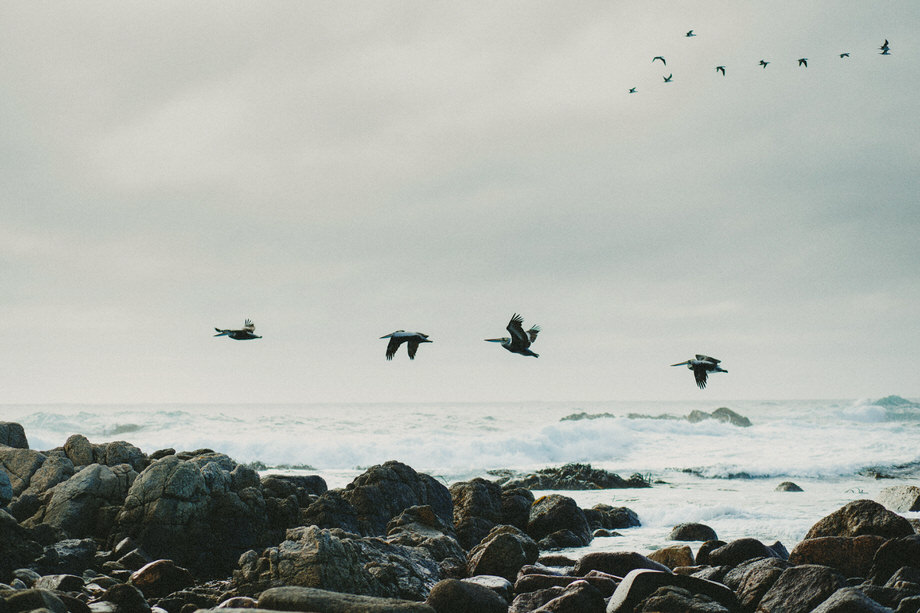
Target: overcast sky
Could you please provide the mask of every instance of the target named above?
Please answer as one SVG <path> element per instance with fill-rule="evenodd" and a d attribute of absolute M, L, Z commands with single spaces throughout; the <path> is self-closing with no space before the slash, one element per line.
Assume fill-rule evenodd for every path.
<path fill-rule="evenodd" d="M 87 402 L 282 402 L 840 398 L 920 395 L 920 3 L 913 0 L 883 2 L 383 2 L 30 2 L 3 2 L 0 43 L 0 403 Z M 514 311 L 542 327 L 535 359 L 514 355 L 482 339 L 501 336 Z M 403 351 L 387 363 L 381 336 L 396 329 L 419 330 L 432 336 L 412 363 Z M 725 369 L 701 392 L 688 370 L 668 367 L 697 353 L 721 357 Z M 212 337 L 214 327 L 239 327 L 249 316 L 264 339 L 244 342 Z M 878 54 L 887 37 L 892 55 Z"/>

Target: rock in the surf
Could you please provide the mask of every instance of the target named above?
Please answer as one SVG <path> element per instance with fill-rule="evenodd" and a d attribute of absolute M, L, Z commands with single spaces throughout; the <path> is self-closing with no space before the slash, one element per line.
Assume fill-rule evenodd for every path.
<path fill-rule="evenodd" d="M 521 568 L 525 565 L 534 563 L 538 559 L 539 551 L 537 543 L 529 536 L 514 526 L 498 525 L 492 529 L 482 542 L 471 550 L 468 557 L 467 570 L 471 576 L 480 575 L 495 575 L 513 582 Z"/>
<path fill-rule="evenodd" d="M 898 513 L 905 512 L 912 512 L 920 510 L 920 487 L 909 485 L 901 485 L 897 486 L 892 486 L 882 489 L 878 496 L 878 502 L 890 510 Z"/>
<path fill-rule="evenodd" d="M 818 537 L 801 541 L 794 547 L 789 557 L 789 562 L 795 565 L 806 564 L 817 564 L 831 567 L 836 569 L 846 577 L 865 577 L 871 568 L 876 552 L 887 541 L 883 537 L 872 535 L 864 535 L 856 537 Z"/>
<path fill-rule="evenodd" d="M 583 511 L 572 498 L 558 494 L 550 494 L 535 501 L 531 508 L 527 532 L 533 539 L 539 541 L 544 549 L 557 547 L 582 546 L 589 544 L 592 539 L 592 534 Z"/>
<path fill-rule="evenodd" d="M 641 488 L 650 487 L 650 483 L 638 473 L 624 479 L 617 474 L 605 470 L 593 468 L 590 464 L 570 463 L 557 468 L 548 468 L 537 471 L 524 477 L 512 479 L 503 484 L 504 487 L 522 487 L 533 490 L 579 490 L 625 488 Z"/>
<path fill-rule="evenodd" d="M 806 539 L 824 536 L 837 536 L 854 537 L 864 535 L 875 535 L 887 538 L 894 538 L 914 534 L 914 530 L 908 520 L 887 509 L 882 505 L 874 501 L 864 499 L 854 501 L 847 504 L 823 518 L 813 525 L 806 535 Z"/>
<path fill-rule="evenodd" d="M 668 537 L 669 540 L 683 541 L 707 541 L 718 539 L 716 532 L 710 527 L 704 524 L 692 522 L 678 524 L 672 529 Z"/>

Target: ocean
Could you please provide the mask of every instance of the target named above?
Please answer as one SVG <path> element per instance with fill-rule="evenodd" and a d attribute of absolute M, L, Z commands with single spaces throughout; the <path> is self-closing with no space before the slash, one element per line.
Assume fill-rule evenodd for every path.
<path fill-rule="evenodd" d="M 654 481 L 652 488 L 564 492 L 586 508 L 598 503 L 629 507 L 637 513 L 643 526 L 619 531 L 623 536 L 597 538 L 587 549 L 648 552 L 668 544 L 667 535 L 678 522 L 700 522 L 711 526 L 724 541 L 753 536 L 768 544 L 778 540 L 791 549 L 817 520 L 852 500 L 876 497 L 883 487 L 916 482 L 920 474 L 920 401 L 891 396 L 882 399 L 708 402 L 542 402 L 458 404 L 147 405 L 0 405 L 0 420 L 22 423 L 32 449 L 59 448 L 72 433 L 82 433 L 95 443 L 126 439 L 148 453 L 170 446 L 180 451 L 211 448 L 242 462 L 264 465 L 263 473 L 321 474 L 331 488 L 344 486 L 371 465 L 397 459 L 448 484 L 476 476 L 496 478 L 497 470 L 528 471 L 580 461 L 627 476 L 638 472 Z M 694 410 L 709 413 L 723 405 L 751 421 L 749 428 L 709 419 L 694 423 L 684 418 Z M 804 492 L 776 492 L 777 484 L 793 480 Z M 583 412 L 588 418 L 570 419 Z"/>

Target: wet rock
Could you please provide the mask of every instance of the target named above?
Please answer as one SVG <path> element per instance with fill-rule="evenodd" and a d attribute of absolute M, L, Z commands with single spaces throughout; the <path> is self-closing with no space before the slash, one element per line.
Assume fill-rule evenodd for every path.
<path fill-rule="evenodd" d="M 535 501 L 531 508 L 527 532 L 533 539 L 538 541 L 556 533 L 568 530 L 575 538 L 575 544 L 565 546 L 584 546 L 590 543 L 592 536 L 584 513 L 573 499 L 559 494 L 550 494 Z"/>
<path fill-rule="evenodd" d="M 626 479 L 608 471 L 594 468 L 589 464 L 571 463 L 558 468 L 551 468 L 543 469 L 521 478 L 513 479 L 505 483 L 504 487 L 512 488 L 521 487 L 532 490 L 580 490 L 624 488 L 643 488 L 651 486 L 640 474 L 635 474 Z"/>
<path fill-rule="evenodd" d="M 896 512 L 911 512 L 920 510 L 920 488 L 912 485 L 900 485 L 883 488 L 878 496 L 878 502 L 890 510 Z"/>
<path fill-rule="evenodd" d="M 717 540 L 716 532 L 710 527 L 704 524 L 691 522 L 689 523 L 683 523 L 679 524 L 672 529 L 668 537 L 669 540 L 686 541 L 704 541 Z"/>
<path fill-rule="evenodd" d="M 712 418 L 724 423 L 729 423 L 732 425 L 740 427 L 750 427 L 752 424 L 750 420 L 726 407 L 720 407 L 711 413 Z"/>
<path fill-rule="evenodd" d="M 32 476 L 41 466 L 47 458 L 45 454 L 25 448 L 9 447 L 0 447 L 0 470 L 5 471 L 10 481 L 14 496 L 18 496 L 28 488 Z"/>
<path fill-rule="evenodd" d="M 544 589 L 518 594 L 512 602 L 507 613 L 530 613 L 537 610 L 542 606 L 559 596 L 566 590 L 562 587 L 552 587 Z"/>
<path fill-rule="evenodd" d="M 536 561 L 539 551 L 536 542 L 527 535 L 513 526 L 499 525 L 494 528 L 481 543 L 471 550 L 468 557 L 467 568 L 469 575 L 495 575 L 513 582 L 521 568 Z"/>
<path fill-rule="evenodd" d="M 880 546 L 876 552 L 868 576 L 872 584 L 883 585 L 903 566 L 910 566 L 920 569 L 920 535 L 912 535 L 899 538 L 891 539 Z"/>
<path fill-rule="evenodd" d="M 780 492 L 801 492 L 804 490 L 802 488 L 793 482 L 786 481 L 779 484 L 775 489 L 775 491 Z"/>
<path fill-rule="evenodd" d="M 496 524 L 488 520 L 478 517 L 466 518 L 455 524 L 455 529 L 458 541 L 465 550 L 470 550 L 482 541 Z"/>
<path fill-rule="evenodd" d="M 4 470 L 0 469 L 0 508 L 6 507 L 10 503 L 14 496 L 11 482 L 8 475 Z"/>
<path fill-rule="evenodd" d="M 689 546 L 684 545 L 682 546 L 667 546 L 651 552 L 648 556 L 649 559 L 662 564 L 666 566 L 670 569 L 683 566 L 691 566 L 695 563 L 692 551 Z"/>
<path fill-rule="evenodd" d="M 787 568 L 765 594 L 758 605 L 758 610 L 767 613 L 779 612 L 790 613 L 808 613 L 845 585 L 844 577 L 837 571 L 826 566 L 806 564 Z"/>
<path fill-rule="evenodd" d="M 15 448 L 28 449 L 28 441 L 24 429 L 20 424 L 13 422 L 0 422 L 0 446 L 5 446 Z"/>
<path fill-rule="evenodd" d="M 670 569 L 664 565 L 654 561 L 636 552 L 593 552 L 587 554 L 577 561 L 572 574 L 583 576 L 592 570 L 596 570 L 619 577 L 623 577 L 631 571 L 638 569 L 650 569 L 670 573 Z"/>
<path fill-rule="evenodd" d="M 512 583 L 503 577 L 492 575 L 477 575 L 471 577 L 460 579 L 462 581 L 482 586 L 492 590 L 502 598 L 506 603 L 510 603 L 514 595 L 514 588 Z"/>
<path fill-rule="evenodd" d="M 432 589 L 426 601 L 437 613 L 506 613 L 508 608 L 508 602 L 488 587 L 455 579 L 446 579 L 437 583 Z"/>
<path fill-rule="evenodd" d="M 721 582 L 734 591 L 743 611 L 754 611 L 766 592 L 770 589 L 779 577 L 790 565 L 787 561 L 772 557 L 768 557 L 744 561 L 723 575 Z"/>
<path fill-rule="evenodd" d="M 480 478 L 476 478 L 470 481 L 458 482 L 451 485 L 449 490 L 453 503 L 453 519 L 455 524 L 467 518 L 477 517 L 485 519 L 495 524 L 502 521 L 502 489 L 497 483 Z"/>
<path fill-rule="evenodd" d="M 300 521 L 302 525 L 314 525 L 318 527 L 327 529 L 338 528 L 351 533 L 359 533 L 358 514 L 356 509 L 342 496 L 343 490 L 329 490 L 300 513 Z"/>
<path fill-rule="evenodd" d="M 717 540 L 710 540 L 704 542 L 699 548 L 696 555 L 696 564 L 710 565 L 709 555 L 711 552 L 727 544 L 725 541 Z"/>
<path fill-rule="evenodd" d="M 535 613 L 605 613 L 606 605 L 603 595 L 594 587 L 584 580 L 578 580 L 565 587 L 561 593 L 535 610 Z"/>
<path fill-rule="evenodd" d="M 65 574 L 82 575 L 85 570 L 92 567 L 95 562 L 95 555 L 98 548 L 94 540 L 90 539 L 66 539 L 44 547 L 42 554 L 36 558 L 33 564 L 41 574 Z"/>
<path fill-rule="evenodd" d="M 54 486 L 67 480 L 74 475 L 74 467 L 72 462 L 68 458 L 55 455 L 50 455 L 35 472 L 30 479 L 29 487 L 24 490 L 23 495 L 32 495 L 39 496 Z"/>
<path fill-rule="evenodd" d="M 116 583 L 106 590 L 101 600 L 113 603 L 119 613 L 150 613 L 151 609 L 148 603 L 139 589 L 132 585 L 124 583 Z"/>
<path fill-rule="evenodd" d="M 864 535 L 875 535 L 887 538 L 894 538 L 914 534 L 914 530 L 907 520 L 874 501 L 870 500 L 858 500 L 847 504 L 822 519 L 812 526 L 804 538 L 808 539 L 825 536 L 837 536 L 854 537 Z"/>
<path fill-rule="evenodd" d="M 514 585 L 514 593 L 523 593 L 546 589 L 552 587 L 565 587 L 577 581 L 585 581 L 599 591 L 605 598 L 610 596 L 616 588 L 619 582 L 619 578 L 596 571 L 592 571 L 583 576 L 544 574 L 520 574 Z"/>
<path fill-rule="evenodd" d="M 846 577 L 865 577 L 869 573 L 875 554 L 886 540 L 882 537 L 871 535 L 864 535 L 857 537 L 821 537 L 803 540 L 796 545 L 789 557 L 789 561 L 794 565 L 805 564 L 817 564 L 835 568 Z"/>
<path fill-rule="evenodd" d="M 84 584 L 83 577 L 70 574 L 56 574 L 50 575 L 40 576 L 32 586 L 38 589 L 43 589 L 53 591 L 69 592 L 81 590 Z"/>
<path fill-rule="evenodd" d="M 173 560 L 161 559 L 147 564 L 130 575 L 129 583 L 139 589 L 147 598 L 156 597 L 162 597 L 177 591 L 194 585 L 194 579 L 188 569 L 177 566 Z"/>
<path fill-rule="evenodd" d="M 600 503 L 595 505 L 590 509 L 584 509 L 583 511 L 592 531 L 600 529 L 612 530 L 623 529 L 640 526 L 641 523 L 636 513 L 627 507 L 614 507 L 610 505 Z"/>
<path fill-rule="evenodd" d="M 846 587 L 836 591 L 830 597 L 813 609 L 811 613 L 891 613 L 891 609 L 880 604 L 870 598 L 856 587 Z"/>
<path fill-rule="evenodd" d="M 33 611 L 41 609 L 55 613 L 67 613 L 67 608 L 60 598 L 51 591 L 42 589 L 28 589 L 15 592 L 5 598 L 8 610 L 12 613 L 29 611 Z"/>
<path fill-rule="evenodd" d="M 668 587 L 679 588 L 686 591 L 690 599 L 697 595 L 702 595 L 731 611 L 737 610 L 738 606 L 735 594 L 724 585 L 690 576 L 641 569 L 629 571 L 608 602 L 606 610 L 609 613 L 625 613 L 637 610 L 656 610 L 640 608 L 642 602 L 654 595 L 659 588 Z"/>
<path fill-rule="evenodd" d="M 258 602 L 255 598 L 243 596 L 236 596 L 227 599 L 218 604 L 216 608 L 219 609 L 231 608 L 242 609 L 252 609 L 258 607 Z"/>
<path fill-rule="evenodd" d="M 72 434 L 66 441 L 63 448 L 66 455 L 75 467 L 88 465 L 94 463 L 93 447 L 89 440 L 83 434 Z"/>
<path fill-rule="evenodd" d="M 142 472 L 149 464 L 149 460 L 145 454 L 138 448 L 134 445 L 126 441 L 114 441 L 112 442 L 93 445 L 93 461 L 97 463 L 112 467 L 122 464 L 128 464 L 136 472 Z"/>
<path fill-rule="evenodd" d="M 707 563 L 714 566 L 722 565 L 735 566 L 746 560 L 754 559 L 762 557 L 779 557 L 774 550 L 769 548 L 760 541 L 753 538 L 742 538 L 730 542 L 716 549 L 709 552 Z"/>
<path fill-rule="evenodd" d="M 428 605 L 420 602 L 410 602 L 388 598 L 372 597 L 305 587 L 288 586 L 269 589 L 259 595 L 258 608 L 276 611 L 325 611 L 379 613 L 434 613 L 435 609 Z"/>
<path fill-rule="evenodd" d="M 526 530 L 529 519 L 530 509 L 535 499 L 533 493 L 528 489 L 521 487 L 503 487 L 501 503 L 502 509 L 502 517 L 500 523 L 514 526 L 522 530 Z"/>
<path fill-rule="evenodd" d="M 442 579 L 440 567 L 427 551 L 421 548 L 392 544 L 376 537 L 362 537 L 335 529 L 331 530 L 311 526 L 287 530 L 287 540 L 258 554 L 249 551 L 239 558 L 240 569 L 234 573 L 234 584 L 241 595 L 254 594 L 266 589 L 281 586 L 300 586 L 356 594 L 413 600 L 423 600 L 435 583 Z"/>
<path fill-rule="evenodd" d="M 429 505 L 409 507 L 388 523 L 386 539 L 388 543 L 420 548 L 426 550 L 432 558 L 440 564 L 443 569 L 463 568 L 462 575 L 466 574 L 467 555 L 457 540 L 452 525 L 444 522 Z"/>
<path fill-rule="evenodd" d="M 730 609 L 718 603 L 712 599 L 702 594 L 694 594 L 688 590 L 674 586 L 664 586 L 657 589 L 639 605 L 636 611 L 640 613 L 659 613 L 663 611 L 673 611 L 683 613 L 731 613 Z"/>

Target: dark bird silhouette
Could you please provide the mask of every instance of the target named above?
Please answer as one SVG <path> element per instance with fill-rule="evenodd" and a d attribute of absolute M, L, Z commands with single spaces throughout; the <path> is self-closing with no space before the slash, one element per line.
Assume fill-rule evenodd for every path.
<path fill-rule="evenodd" d="M 232 339 L 237 340 L 245 340 L 258 339 L 263 337 L 254 334 L 255 326 L 250 319 L 246 319 L 242 329 L 224 329 L 214 328 L 219 333 L 214 335 L 215 337 L 222 336 L 227 336 Z"/>
<path fill-rule="evenodd" d="M 392 360 L 396 352 L 402 343 L 407 343 L 407 350 L 409 358 L 414 360 L 418 348 L 421 343 L 429 343 L 434 341 L 428 340 L 428 335 L 418 332 L 407 332 L 403 330 L 399 330 L 381 337 L 379 339 L 390 338 L 386 350 L 386 360 Z"/>
<path fill-rule="evenodd" d="M 637 88 L 635 87 L 633 87 L 629 89 L 628 93 L 637 93 Z"/>
<path fill-rule="evenodd" d="M 846 58 L 850 57 L 850 53 L 848 52 L 842 52 L 844 53 L 840 53 L 839 56 L 841 58 Z"/>
<path fill-rule="evenodd" d="M 686 37 L 695 37 L 696 35 L 692 29 L 685 34 Z"/>
<path fill-rule="evenodd" d="M 718 72 L 721 72 L 724 77 L 725 75 L 725 67 L 720 65 L 721 66 L 718 66 L 714 69 Z"/>
<path fill-rule="evenodd" d="M 523 317 L 518 314 L 514 314 L 509 323 L 506 329 L 511 334 L 510 338 L 506 337 L 491 339 L 484 339 L 488 342 L 495 342 L 500 343 L 504 348 L 513 353 L 517 353 L 526 356 L 539 357 L 539 354 L 533 352 L 530 347 L 535 341 L 540 330 L 539 326 L 535 325 L 525 332 L 523 328 Z"/>
<path fill-rule="evenodd" d="M 673 74 L 669 74 L 667 77 L 663 77 L 665 83 L 668 83 L 672 82 Z"/>
<path fill-rule="evenodd" d="M 807 69 L 807 58 L 799 58 L 798 60 L 798 64 L 799 66 L 803 66 L 804 65 Z"/>
<path fill-rule="evenodd" d="M 889 42 L 886 38 L 883 44 L 883 45 L 878 48 L 884 52 L 889 50 Z"/>
<path fill-rule="evenodd" d="M 663 65 L 666 65 L 666 62 L 664 57 L 660 56 L 655 56 L 652 60 L 652 62 L 658 60 L 662 61 Z"/>
<path fill-rule="evenodd" d="M 880 55 L 887 55 L 885 56 L 891 55 L 890 50 L 890 49 L 886 47 L 885 49 L 884 47 L 880 53 Z"/>
<path fill-rule="evenodd" d="M 705 389 L 707 382 L 708 373 L 713 372 L 728 372 L 719 366 L 720 360 L 704 355 L 696 354 L 694 359 L 676 364 L 670 366 L 678 366 L 687 365 L 689 369 L 693 371 L 696 383 L 700 389 Z"/>
<path fill-rule="evenodd" d="M 762 67 L 762 68 L 766 68 L 766 66 L 771 62 L 766 61 L 762 59 L 759 63 Z"/>

